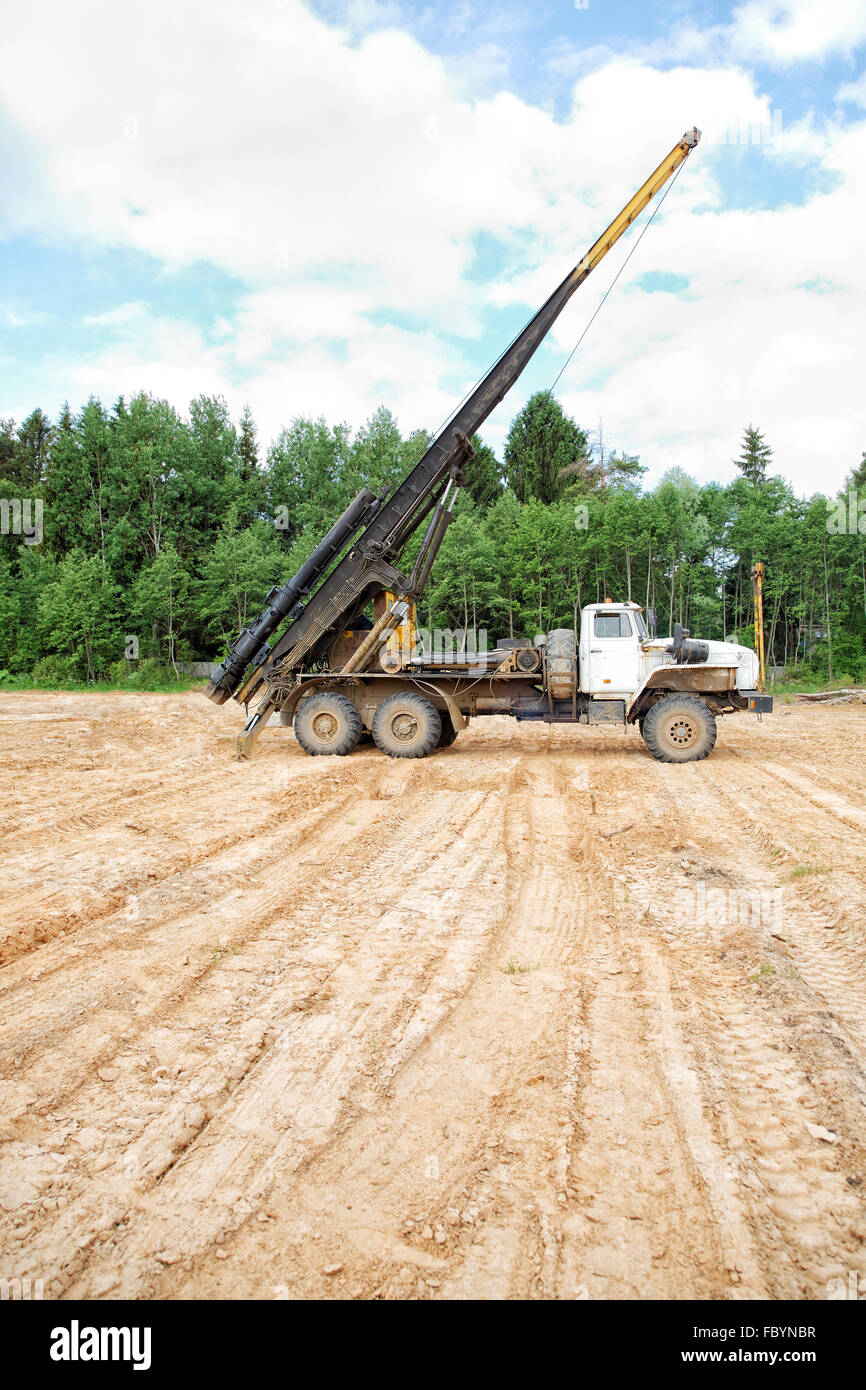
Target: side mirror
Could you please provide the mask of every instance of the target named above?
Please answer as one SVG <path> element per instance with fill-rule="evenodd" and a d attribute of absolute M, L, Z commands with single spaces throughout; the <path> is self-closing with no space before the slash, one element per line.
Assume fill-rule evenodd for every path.
<path fill-rule="evenodd" d="M 648 607 L 645 612 L 645 620 L 648 632 L 651 639 L 655 639 L 657 628 L 657 615 L 654 607 Z"/>

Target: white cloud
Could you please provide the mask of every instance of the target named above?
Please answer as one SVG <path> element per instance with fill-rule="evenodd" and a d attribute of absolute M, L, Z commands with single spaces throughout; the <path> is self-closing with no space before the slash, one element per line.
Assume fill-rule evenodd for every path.
<path fill-rule="evenodd" d="M 128 301 L 109 310 L 96 314 L 83 316 L 83 322 L 89 326 L 96 326 L 110 328 L 123 327 L 147 317 L 147 307 L 143 301 Z"/>
<path fill-rule="evenodd" d="M 27 312 L 22 312 L 9 304 L 1 304 L 0 309 L 0 317 L 7 327 L 13 328 L 22 327 L 29 327 L 44 322 L 45 315 L 41 313 Z"/>
<path fill-rule="evenodd" d="M 866 109 L 866 73 L 863 73 L 857 80 L 841 85 L 836 95 L 836 99 L 841 102 L 850 102 Z"/>
<path fill-rule="evenodd" d="M 748 0 L 735 10 L 729 35 L 734 52 L 744 58 L 785 65 L 793 62 L 812 61 L 834 54 L 848 55 L 866 39 L 866 7 L 861 0 L 763 0 Z"/>
<path fill-rule="evenodd" d="M 469 101 L 443 61 L 393 27 L 351 40 L 292 1 L 210 5 L 207 25 L 193 0 L 154 0 L 106 9 L 94 0 L 68 6 L 6 0 L 8 41 L 0 93 L 28 151 L 27 170 L 4 200 L 6 232 L 142 249 L 171 267 L 209 261 L 247 286 L 237 311 L 216 317 L 210 335 L 131 300 L 90 320 L 112 334 L 86 357 L 42 364 L 40 397 L 113 396 L 144 387 L 182 407 L 201 391 L 222 391 L 237 410 L 248 399 L 266 436 L 300 412 L 359 423 L 384 401 L 406 428 L 437 425 L 486 363 L 470 360 L 490 308 L 535 309 L 687 126 L 697 122 L 705 138 L 561 384 L 566 406 L 586 425 L 604 415 L 610 440 L 641 454 L 657 475 L 674 461 L 705 477 L 725 473 L 749 419 L 766 431 L 781 467 L 805 490 L 838 482 L 866 445 L 856 325 L 863 317 L 866 287 L 857 231 L 866 190 L 866 124 L 793 123 L 760 155 L 770 172 L 817 160 L 836 186 L 801 205 L 754 213 L 725 208 L 719 180 L 734 181 L 742 152 L 724 142 L 731 127 L 772 127 L 771 102 L 742 68 L 684 61 L 663 71 L 638 58 L 610 58 L 575 82 L 571 108 L 563 121 L 505 91 Z M 612 255 L 574 299 L 552 335 L 555 354 L 564 359 L 619 262 Z M 476 237 L 493 234 L 519 268 L 483 285 L 471 274 Z M 623 291 L 632 277 L 653 269 L 688 275 L 689 298 Z M 786 20 L 778 6 L 746 5 L 735 20 L 751 43 Z M 519 386 L 491 419 L 488 434 L 497 442 L 521 401 Z M 388 309 L 411 314 L 417 333 L 380 323 Z M 818 275 L 837 289 L 821 296 L 798 287 Z M 38 81 L 27 56 L 39 48 Z M 605 385 L 588 389 L 596 372 L 607 374 Z"/>

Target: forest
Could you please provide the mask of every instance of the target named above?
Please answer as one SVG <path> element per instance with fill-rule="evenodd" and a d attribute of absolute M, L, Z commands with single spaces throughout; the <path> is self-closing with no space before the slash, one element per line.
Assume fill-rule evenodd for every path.
<path fill-rule="evenodd" d="M 187 416 L 142 392 L 109 408 L 93 397 L 75 415 L 66 405 L 54 423 L 37 407 L 22 423 L 0 419 L 0 682 L 52 686 L 99 682 L 154 688 L 181 675 L 190 660 L 219 660 L 241 627 L 256 615 L 269 588 L 292 574 L 362 485 L 384 493 L 402 478 L 430 442 L 423 430 L 403 436 L 389 410 L 381 407 L 361 429 L 298 417 L 263 449 L 249 407 L 235 425 L 223 398 L 203 395 L 191 403 Z M 512 421 L 501 459 L 480 438 L 419 614 L 427 627 L 487 629 L 490 638 L 532 635 L 574 623 L 582 604 L 610 596 L 656 607 L 660 633 L 679 621 L 696 635 L 752 644 L 752 563 L 764 561 L 767 663 L 792 675 L 859 681 L 866 677 L 866 454 L 852 464 L 840 496 L 799 498 L 775 469 L 772 446 L 754 424 L 743 427 L 733 482 L 700 484 L 681 469 L 671 469 L 649 490 L 638 456 L 609 450 L 602 425 L 590 431 L 569 418 L 550 392 L 535 394 Z"/>

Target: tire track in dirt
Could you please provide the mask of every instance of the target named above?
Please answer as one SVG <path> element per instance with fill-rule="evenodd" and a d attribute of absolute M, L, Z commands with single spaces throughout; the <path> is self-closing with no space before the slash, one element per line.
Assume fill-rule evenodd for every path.
<path fill-rule="evenodd" d="M 795 714 L 783 730 L 727 722 L 712 760 L 680 769 L 653 764 L 636 736 L 477 720 L 450 750 L 422 763 L 388 762 L 366 749 L 343 761 L 301 759 L 280 732 L 247 764 L 233 764 L 228 715 L 210 710 L 191 739 L 190 704 L 146 698 L 110 722 L 114 739 L 135 718 L 122 768 L 172 769 L 147 803 L 200 856 L 194 867 L 138 888 L 140 919 L 92 918 L 3 971 L 9 1005 L 0 1033 L 11 1060 L 0 1094 L 13 1123 L 0 1133 L 0 1230 L 12 1274 L 45 1278 L 52 1296 L 217 1297 L 824 1297 L 827 1279 L 863 1268 L 863 1186 L 862 905 L 845 902 L 862 884 L 854 763 L 834 790 L 819 780 L 817 803 L 773 771 L 805 779 L 803 728 L 854 737 L 857 721 Z M 782 886 L 785 918 L 712 921 L 681 910 L 701 885 L 734 898 Z M 69 748 L 70 761 L 106 766 L 108 721 L 98 721 Z M 792 880 L 808 833 L 828 873 Z M 59 760 L 30 738 L 25 758 L 52 780 Z M 89 790 L 81 806 L 82 832 L 97 856 L 100 836 Z M 75 791 L 51 797 L 51 782 L 39 784 L 75 829 Z M 215 836 L 210 778 L 227 783 Z M 117 793 L 105 829 L 129 811 Z M 44 873 L 45 817 L 33 842 Z M 111 837 L 120 854 L 136 841 Z"/>
<path fill-rule="evenodd" d="M 813 1297 L 821 1282 L 846 1261 L 862 1262 L 863 1203 L 845 1182 L 837 1155 L 811 1136 L 807 1126 L 826 1115 L 828 1094 L 838 1090 L 840 1077 L 834 1044 L 840 1040 L 840 1029 L 835 1026 L 829 1049 L 824 1047 L 826 1074 L 816 1077 L 817 1051 L 812 1047 L 809 1067 L 797 1066 L 787 1054 L 794 1048 L 789 1028 L 765 1009 L 761 970 L 775 973 L 788 955 L 787 944 L 772 938 L 767 924 L 759 920 L 744 928 L 737 914 L 720 926 L 692 920 L 685 926 L 667 918 L 668 936 L 661 949 L 675 952 L 677 974 L 689 980 L 691 1004 L 699 1011 L 692 1030 L 715 1044 L 700 1063 L 704 1074 L 712 1080 L 714 1113 L 724 1120 L 732 1150 L 745 1142 L 752 1157 L 739 1184 L 751 1209 L 751 1225 L 758 1230 L 764 1277 L 772 1297 Z M 708 818 L 706 804 L 713 796 L 705 779 L 681 778 L 676 794 L 683 826 L 695 842 L 707 826 L 707 862 L 731 862 L 729 820 L 718 813 Z M 731 851 L 737 846 L 737 889 L 745 885 L 754 902 L 770 871 L 764 864 L 751 862 L 747 843 L 731 839 Z M 820 1022 L 826 1015 L 823 998 L 816 1003 L 812 983 L 804 978 L 797 1003 L 801 1030 L 806 1012 L 813 1014 L 812 1034 L 821 1035 Z M 848 1101 L 839 1108 L 849 1123 L 860 1104 L 860 1063 L 844 1077 Z M 848 1127 L 846 1165 L 858 1169 L 863 1156 Z M 774 1248 L 783 1250 L 787 1259 L 777 1266 L 767 1256 Z M 740 976 L 718 963 L 728 957 L 739 961 Z M 755 975 L 746 974 L 756 958 L 765 962 Z M 789 936 L 791 913 L 786 911 L 783 933 Z M 828 979 L 825 961 L 822 978 L 825 989 Z"/>
<path fill-rule="evenodd" d="M 486 854 L 507 881 L 497 903 L 483 900 L 470 909 L 482 934 L 478 950 L 452 985 L 448 1010 L 427 1005 L 427 995 L 441 995 L 441 973 L 430 979 L 419 1008 L 379 1075 L 385 1090 L 370 1115 L 363 1115 L 303 1171 L 291 1200 L 261 1231 L 245 1230 L 233 1241 L 232 1261 L 251 1261 L 263 1242 L 274 1254 L 263 1265 L 291 1283 L 297 1259 L 285 1256 L 297 1246 L 310 1247 L 310 1264 L 325 1259 L 323 1241 L 351 1251 L 350 1285 L 317 1272 L 323 1290 L 356 1292 L 351 1283 L 380 1296 L 398 1296 L 419 1284 L 427 1296 L 442 1284 L 443 1266 L 454 1262 L 477 1227 L 476 1254 L 489 1279 L 488 1243 L 501 1252 L 512 1243 L 508 1181 L 498 1171 L 514 1151 L 515 1096 L 547 1112 L 545 1076 L 527 1076 L 536 1046 L 544 1047 L 543 973 L 575 943 L 567 922 L 554 929 L 536 970 L 521 972 L 516 962 L 540 951 L 532 919 L 538 906 L 553 899 L 549 868 L 532 853 L 540 828 L 546 837 L 551 828 L 544 797 L 548 779 L 523 759 L 498 797 L 498 836 L 485 839 Z M 351 1230 L 330 1228 L 341 1213 L 329 1212 L 328 1192 L 351 1192 Z M 523 1231 L 513 1254 L 519 1271 L 529 1262 L 529 1277 L 535 1277 L 534 1256 L 522 1249 L 530 1235 Z M 477 1276 L 470 1256 L 458 1276 L 471 1285 Z M 211 1260 L 209 1278 L 218 1285 L 220 1266 Z M 517 901 L 513 900 L 514 863 L 519 863 Z M 522 882 L 525 864 L 534 865 L 528 884 Z M 386 1146 L 380 1135 L 391 1113 Z M 489 1025 L 491 1012 L 496 1015 L 492 1046 Z M 446 956 L 440 968 L 452 975 Z"/>
<path fill-rule="evenodd" d="M 161 841 L 159 846 L 117 833 L 110 838 L 116 850 L 106 871 L 106 837 L 97 830 L 78 836 L 82 848 L 48 865 L 44 886 L 24 869 L 34 852 L 28 841 L 27 850 L 6 860 L 10 880 L 21 887 L 10 893 L 5 906 L 14 928 L 0 946 L 0 965 L 7 965 L 61 936 L 74 935 L 86 927 L 89 940 L 98 937 L 122 907 L 143 894 L 182 892 L 184 878 L 201 865 L 207 871 L 216 856 L 249 844 L 250 826 L 238 829 L 236 814 L 229 804 L 214 814 L 212 790 L 196 799 L 183 792 L 187 812 L 180 830 L 173 832 L 154 826 Z M 334 815 L 333 789 L 341 784 L 337 777 L 310 795 L 306 790 L 295 794 L 306 812 L 311 806 L 322 805 L 322 818 Z M 256 823 L 257 834 L 263 836 L 285 830 L 292 806 L 281 804 L 266 809 Z M 196 843 L 189 843 L 184 832 L 187 825 L 196 826 Z M 345 803 L 352 796 L 343 780 Z M 109 881 L 100 887 L 98 880 L 107 876 Z"/>
<path fill-rule="evenodd" d="M 280 1155 L 289 1143 L 288 1137 L 267 1157 L 279 1134 L 273 1124 L 275 1117 L 288 1129 L 293 1108 L 310 1110 L 300 1099 L 304 1077 L 323 1092 L 322 1104 L 334 1108 L 333 1121 L 343 1101 L 343 1081 L 364 1052 L 364 1028 L 351 1016 L 357 1007 L 350 961 L 363 968 L 360 979 L 373 987 L 374 1000 L 365 1011 L 366 1027 L 377 1024 L 376 1011 L 388 1012 L 378 995 L 389 993 L 377 982 L 376 943 L 389 942 L 392 930 L 385 912 L 374 939 L 332 941 L 324 955 L 330 958 L 331 973 L 347 972 L 352 989 L 341 1010 L 328 1002 L 327 990 L 321 990 L 315 1008 L 297 1013 L 297 990 L 269 992 L 270 1025 L 278 1031 L 265 1054 L 254 1047 L 230 1100 L 210 1123 L 200 1144 L 196 1136 L 174 1156 L 162 1175 L 145 1172 L 145 1179 L 159 1179 L 156 1224 L 171 1233 L 170 1211 L 176 1211 L 177 1239 L 187 1239 L 190 1205 L 207 1207 L 216 1221 L 216 1234 L 233 1218 L 232 1204 L 237 1193 L 268 1184 L 268 1175 L 257 1168 L 282 1161 Z M 402 865 L 439 858 L 437 841 L 447 848 L 458 834 L 481 835 L 484 819 L 480 805 L 462 804 L 457 796 L 447 797 L 455 823 L 449 831 L 447 814 L 434 823 L 415 817 L 404 833 Z M 320 934 L 324 899 L 335 884 L 321 884 L 317 903 L 314 890 L 306 904 L 309 927 Z M 125 1251 L 135 1247 L 134 1230 L 151 1219 L 144 1209 L 151 1201 L 145 1193 L 131 1223 L 133 1230 L 119 1238 Z M 405 904 L 405 922 L 389 944 L 393 953 L 402 951 L 404 934 L 423 909 L 415 902 Z M 87 1212 L 79 1206 L 66 1220 L 69 1232 L 88 1228 Z M 134 1255 L 129 1255 L 123 1285 L 132 1288 L 142 1275 Z M 81 1276 L 100 1288 L 111 1278 L 96 1260 L 96 1271 Z M 304 1142 L 321 1142 L 316 1125 L 298 1123 Z M 160 1150 L 152 1127 L 139 1144 L 142 1151 Z M 335 1012 L 346 1014 L 342 1052 Z M 322 1060 L 333 1040 L 336 1056 L 325 1066 Z M 360 879 L 370 876 L 363 857 L 359 862 Z M 418 958 L 415 977 L 426 969 L 423 953 Z M 92 1225 L 106 1230 L 105 1214 Z M 455 907 L 459 907 L 461 891 L 454 889 Z M 284 998 L 283 1014 L 272 1005 Z M 190 1083 L 186 1082 L 184 1100 L 189 1101 Z M 114 1200 L 112 1214 L 125 1204 Z M 86 1193 L 85 1207 L 95 1206 Z M 398 1007 L 391 1020 L 396 1027 Z"/>
<path fill-rule="evenodd" d="M 756 894 L 770 881 L 777 895 L 773 911 L 777 939 L 785 942 L 794 965 L 846 1034 L 853 1054 L 866 1075 L 866 911 L 864 907 L 864 874 L 855 867 L 859 841 L 849 830 L 841 837 L 839 822 L 831 811 L 824 812 L 829 823 L 816 831 L 812 814 L 809 827 L 824 844 L 839 844 L 826 865 L 803 867 L 789 811 L 782 812 L 784 829 L 781 836 L 775 823 L 780 814 L 774 807 L 757 809 L 736 792 L 722 786 L 712 776 L 707 779 L 728 810 L 728 823 L 734 816 L 749 830 L 758 855 L 751 872 Z M 761 861 L 760 852 L 770 853 L 772 867 Z"/>
<path fill-rule="evenodd" d="M 631 754 L 596 756 L 590 776 L 589 799 L 611 828 L 599 831 L 594 887 L 606 883 L 611 908 L 602 950 L 586 966 L 599 983 L 588 1021 L 589 1079 L 575 1133 L 570 1165 L 574 1210 L 567 1216 L 558 1296 L 601 1297 L 726 1297 L 738 1275 L 733 1263 L 749 1261 L 746 1222 L 726 1183 L 724 1155 L 707 1128 L 696 1091 L 696 1073 L 676 1022 L 678 1003 L 648 935 L 643 913 L 636 917 L 626 888 L 631 843 L 642 837 L 610 834 L 623 825 L 635 792 L 653 801 L 645 763 L 635 764 Z"/>
<path fill-rule="evenodd" d="M 82 1042 L 98 1030 L 100 1012 L 108 1028 L 118 1012 L 118 975 L 125 995 L 120 1021 L 127 1031 L 130 1005 L 141 1027 L 148 1017 L 158 1017 L 206 972 L 215 935 L 228 938 L 216 950 L 236 950 L 240 940 L 265 927 L 285 899 L 277 872 L 288 854 L 294 860 L 297 892 L 319 874 L 319 856 L 344 849 L 360 834 L 350 821 L 336 820 L 327 809 L 301 819 L 284 838 L 259 845 L 237 840 L 210 860 L 200 859 L 196 874 L 169 875 L 136 899 L 133 919 L 120 914 L 88 927 L 76 944 L 40 951 L 36 971 L 31 958 L 5 969 L 0 977 L 3 1019 L 0 1029 L 0 1068 L 8 1078 L 27 1060 L 44 1065 L 45 1053 L 50 1051 L 48 1072 L 40 1069 L 40 1081 L 46 1084 L 65 1033 L 76 1032 L 70 1051 L 74 1075 L 84 1063 L 110 1060 L 104 1039 L 96 1054 Z M 64 980 L 64 1003 L 60 1010 L 46 987 L 59 972 Z M 265 878 L 265 887 L 247 887 L 256 876 Z M 52 1086 L 62 1085 L 56 1074 L 51 1079 Z"/>
<path fill-rule="evenodd" d="M 732 750 L 734 756 L 752 767 L 753 785 L 759 785 L 769 777 L 776 781 L 788 792 L 793 791 L 799 794 L 807 803 L 835 817 L 847 827 L 862 832 L 866 827 L 866 809 L 853 803 L 832 787 L 822 786 L 812 770 L 807 775 L 789 767 L 768 766 L 756 754 L 743 750 Z"/>

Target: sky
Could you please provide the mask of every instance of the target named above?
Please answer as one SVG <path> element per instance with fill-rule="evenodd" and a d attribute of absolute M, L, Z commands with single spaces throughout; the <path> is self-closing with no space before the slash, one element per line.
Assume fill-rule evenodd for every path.
<path fill-rule="evenodd" d="M 588 430 L 602 429 L 605 446 L 640 456 L 650 485 L 675 465 L 702 481 L 730 479 L 745 425 L 757 425 L 774 449 L 774 465 L 801 495 L 836 489 L 866 450 L 863 331 L 866 320 L 866 0 L 542 0 L 524 4 L 445 0 L 229 0 L 0 0 L 0 415 L 22 419 L 37 405 L 54 418 L 65 400 L 77 411 L 92 393 L 108 404 L 143 389 L 184 411 L 197 394 L 223 394 L 235 418 L 250 404 L 263 447 L 298 415 L 359 426 L 383 403 L 404 430 L 435 430 L 683 133 L 696 124 L 703 137 L 555 388 L 564 409 Z M 550 387 L 640 233 L 652 207 L 577 292 L 524 375 L 482 430 L 500 454 L 510 420 L 533 391 Z"/>

